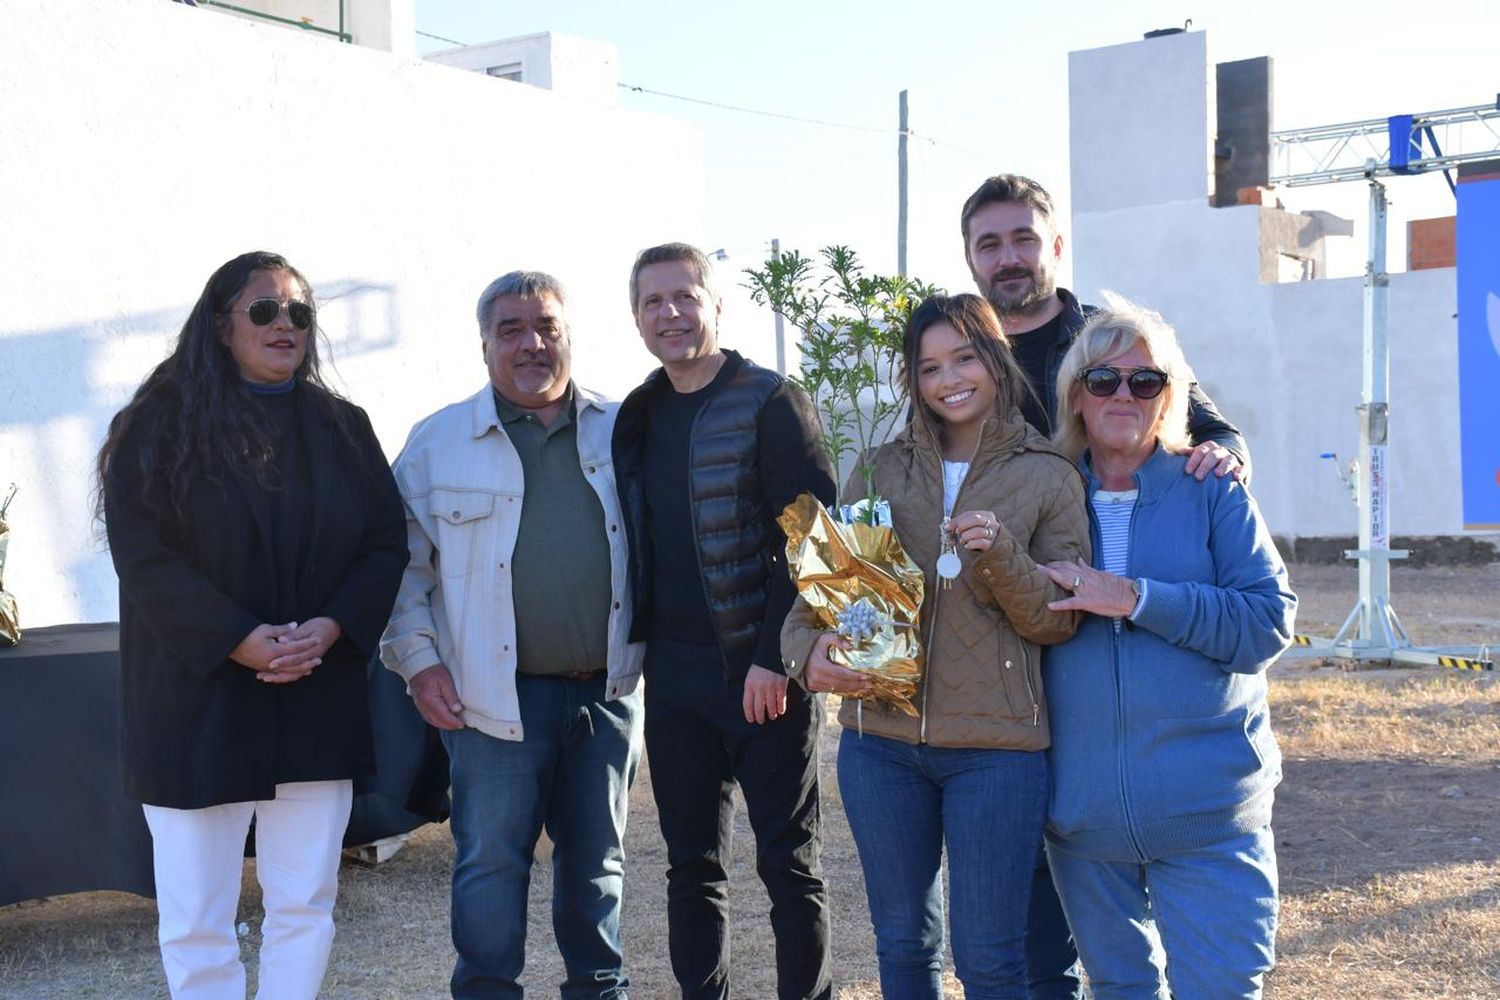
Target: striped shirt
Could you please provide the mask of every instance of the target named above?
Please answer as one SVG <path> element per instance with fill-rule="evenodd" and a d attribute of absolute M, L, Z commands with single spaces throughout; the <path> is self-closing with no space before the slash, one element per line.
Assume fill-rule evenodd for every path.
<path fill-rule="evenodd" d="M 1122 577 L 1128 576 L 1129 562 L 1129 530 L 1138 494 L 1137 489 L 1116 492 L 1097 490 L 1091 501 L 1100 532 L 1100 553 L 1104 570 Z M 1145 582 L 1141 581 L 1141 593 L 1135 608 L 1129 617 L 1133 620 L 1145 602 Z M 1120 627 L 1117 619 L 1114 626 Z"/>

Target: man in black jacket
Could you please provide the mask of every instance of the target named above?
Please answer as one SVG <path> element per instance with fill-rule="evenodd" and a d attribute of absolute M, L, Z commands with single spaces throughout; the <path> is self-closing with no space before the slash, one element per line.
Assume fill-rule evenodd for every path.
<path fill-rule="evenodd" d="M 1082 304 L 1066 289 L 1055 287 L 1055 270 L 1062 257 L 1064 242 L 1056 227 L 1050 195 L 1037 182 L 1019 175 L 1004 174 L 986 179 L 965 203 L 961 216 L 966 258 L 978 289 L 996 309 L 1013 352 L 1039 398 L 1022 404 L 1029 423 L 1050 435 L 1056 410 L 1056 377 L 1064 355 L 1096 307 Z M 1212 401 L 1195 382 L 1190 388 L 1189 431 L 1195 447 L 1187 462 L 1187 471 L 1201 480 L 1211 471 L 1221 476 L 1231 473 L 1248 482 L 1250 467 L 1249 450 L 1237 429 L 1220 415 Z"/>
<path fill-rule="evenodd" d="M 675 243 L 642 250 L 631 273 L 630 292 L 636 324 L 648 350 L 663 363 L 622 403 L 613 437 L 616 474 L 632 552 L 633 641 L 646 640 L 646 750 L 661 827 L 668 850 L 668 932 L 672 968 L 686 999 L 729 996 L 728 859 L 733 817 L 732 789 L 739 783 L 757 840 L 757 870 L 770 896 L 780 998 L 829 997 L 828 904 L 820 869 L 817 751 L 821 706 L 796 684 L 788 687 L 779 646 L 779 631 L 795 595 L 785 564 L 785 538 L 774 520 L 799 493 L 814 492 L 824 504 L 834 501 L 834 484 L 813 405 L 796 386 L 716 344 L 720 307 L 707 258 L 690 245 Z"/>
<path fill-rule="evenodd" d="M 1004 174 L 986 179 L 966 201 L 961 214 L 966 259 L 979 290 L 996 309 L 1014 355 L 1037 396 L 1021 403 L 1026 419 L 1045 434 L 1052 434 L 1057 401 L 1056 379 L 1062 359 L 1096 307 L 1080 304 L 1071 292 L 1055 285 L 1055 270 L 1062 257 L 1064 241 L 1056 226 L 1050 194 L 1036 182 L 1020 175 Z M 1035 1000 L 1081 1000 L 1083 994 L 1075 950 L 1043 855 L 1039 859 L 1029 913 L 1027 959 L 1030 996 Z M 1250 475 L 1250 453 L 1240 432 L 1221 416 L 1211 400 L 1195 382 L 1190 388 L 1188 420 L 1193 447 L 1185 471 L 1202 481 L 1208 474 L 1233 475 L 1247 483 Z"/>

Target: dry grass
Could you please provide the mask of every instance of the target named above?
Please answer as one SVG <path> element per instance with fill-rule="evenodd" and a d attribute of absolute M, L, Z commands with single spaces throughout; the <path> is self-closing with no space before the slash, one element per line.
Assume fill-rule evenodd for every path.
<path fill-rule="evenodd" d="M 1286 759 L 1286 779 L 1278 794 L 1276 824 L 1283 893 L 1280 964 L 1267 983 L 1271 1000 L 1323 1000 L 1330 997 L 1459 998 L 1500 996 L 1500 687 L 1492 677 L 1378 670 L 1353 673 L 1289 663 L 1273 669 L 1273 714 Z M 341 882 L 339 933 L 323 996 L 340 1000 L 392 1000 L 444 996 L 452 958 L 447 929 L 448 875 L 453 849 L 445 826 L 420 829 L 403 852 L 374 870 L 346 865 Z M 0 998 L 134 998 L 166 995 L 154 942 L 154 903 L 119 893 L 89 893 L 0 907 Z M 645 773 L 633 794 L 624 930 L 634 996 L 644 999 L 675 996 L 665 957 L 664 855 Z M 1500 640 L 1500 566 L 1481 569 L 1397 571 L 1393 588 L 1403 620 L 1419 641 L 1464 643 Z M 832 885 L 836 975 L 842 1000 L 878 998 L 873 948 L 858 863 L 840 807 L 833 771 L 837 732 L 831 725 L 824 741 L 825 838 L 823 860 Z M 755 879 L 752 839 L 743 818 L 737 828 L 733 873 L 736 994 L 753 998 L 775 995 L 766 898 Z M 1304 630 L 1331 633 L 1353 603 L 1353 572 L 1345 567 L 1294 567 Z M 539 996 L 553 993 L 562 973 L 550 937 L 548 868 L 534 868 L 528 982 Z M 261 901 L 248 864 L 240 918 L 249 923 L 243 954 L 253 969 Z M 949 996 L 963 996 L 950 976 Z"/>
<path fill-rule="evenodd" d="M 1283 896 L 1278 966 L 1268 981 L 1268 995 L 1275 998 L 1374 997 L 1494 997 L 1500 994 L 1500 810 L 1500 687 L 1492 676 L 1450 675 L 1381 670 L 1353 673 L 1284 665 L 1276 667 L 1272 709 L 1286 758 L 1286 779 L 1278 793 L 1276 824 Z"/>
<path fill-rule="evenodd" d="M 1291 745 L 1299 756 L 1354 760 L 1445 759 L 1472 763 L 1500 756 L 1500 688 L 1488 677 L 1385 670 L 1363 674 L 1353 684 L 1349 676 L 1326 668 L 1299 676 L 1291 663 L 1278 668 L 1272 697 L 1277 710 L 1276 731 L 1283 743 Z"/>

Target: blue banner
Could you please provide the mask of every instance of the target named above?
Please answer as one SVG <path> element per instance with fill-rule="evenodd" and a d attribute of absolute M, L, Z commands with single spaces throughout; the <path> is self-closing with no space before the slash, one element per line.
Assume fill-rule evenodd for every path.
<path fill-rule="evenodd" d="M 1456 255 L 1457 259 L 1458 343 L 1463 517 L 1465 529 L 1500 529 L 1500 166 L 1496 172 L 1461 177 L 1457 189 Z"/>

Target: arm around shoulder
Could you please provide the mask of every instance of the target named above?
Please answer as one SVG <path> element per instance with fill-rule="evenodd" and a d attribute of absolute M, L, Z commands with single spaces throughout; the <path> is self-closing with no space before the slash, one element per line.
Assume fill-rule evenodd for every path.
<path fill-rule="evenodd" d="M 1251 470 L 1251 458 L 1247 443 L 1236 426 L 1226 419 L 1198 383 L 1194 382 L 1189 388 L 1188 429 L 1190 440 L 1196 446 L 1210 441 L 1220 445 L 1234 455 L 1240 466 L 1239 478 L 1246 483 L 1250 482 Z"/>

